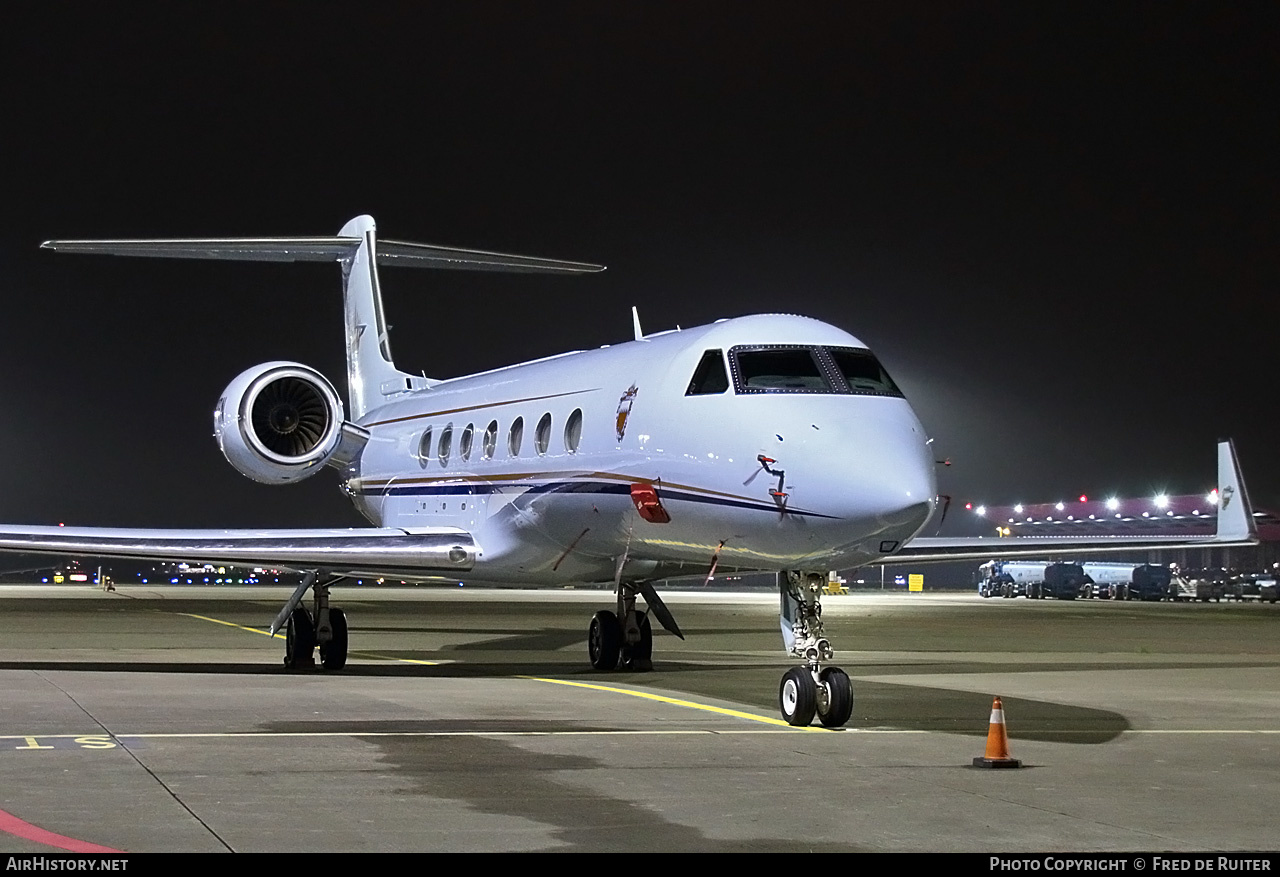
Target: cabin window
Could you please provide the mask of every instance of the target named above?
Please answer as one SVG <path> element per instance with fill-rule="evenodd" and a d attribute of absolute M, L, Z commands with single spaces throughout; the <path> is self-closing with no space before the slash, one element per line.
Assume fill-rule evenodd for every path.
<path fill-rule="evenodd" d="M 498 429 L 498 424 L 496 420 L 490 423 L 486 429 L 483 438 L 483 459 L 492 459 L 496 449 Z"/>
<path fill-rule="evenodd" d="M 468 423 L 461 433 L 459 441 L 459 454 L 463 462 L 469 461 L 472 449 L 474 428 L 472 423 Z"/>
<path fill-rule="evenodd" d="M 552 415 L 548 412 L 543 415 L 538 424 L 535 433 L 535 445 L 538 455 L 545 455 L 549 447 L 552 424 Z"/>
<path fill-rule="evenodd" d="M 729 387 L 728 375 L 724 363 L 722 349 L 705 350 L 687 389 L 686 396 L 724 393 Z"/>
<path fill-rule="evenodd" d="M 438 452 L 438 458 L 442 467 L 448 465 L 452 448 L 452 440 L 453 428 L 450 422 L 442 431 L 440 436 Z"/>
<path fill-rule="evenodd" d="M 902 393 L 875 357 L 869 350 L 853 348 L 827 348 L 826 352 L 830 355 L 838 371 L 845 381 L 851 393 L 865 395 L 883 395 L 902 396 Z"/>
<path fill-rule="evenodd" d="M 825 376 L 814 351 L 806 347 L 769 346 L 756 348 L 734 348 L 730 351 L 737 393 L 768 393 L 772 392 L 799 393 L 811 392 L 822 393 L 836 392 L 830 380 Z"/>
<path fill-rule="evenodd" d="M 512 423 L 509 431 L 508 440 L 508 448 L 510 456 L 514 457 L 519 455 L 521 448 L 523 437 L 523 417 L 517 417 Z"/>
<path fill-rule="evenodd" d="M 425 467 L 432 458 L 432 428 L 428 427 L 423 433 L 419 442 L 417 455 L 421 465 Z"/>
<path fill-rule="evenodd" d="M 564 433 L 565 448 L 568 453 L 576 453 L 580 443 L 582 431 L 583 415 L 581 409 L 575 409 L 570 415 L 566 422 Z"/>

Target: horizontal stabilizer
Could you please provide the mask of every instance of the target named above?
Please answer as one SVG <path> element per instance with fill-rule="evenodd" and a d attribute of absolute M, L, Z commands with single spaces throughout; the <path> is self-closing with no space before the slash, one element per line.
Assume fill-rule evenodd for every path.
<path fill-rule="evenodd" d="M 362 243 L 362 237 L 340 236 L 314 236 L 308 237 L 131 239 L 99 240 L 51 240 L 43 243 L 41 248 L 64 253 L 83 253 L 185 259 L 285 262 L 308 261 L 332 262 L 350 258 Z M 509 272 L 574 274 L 599 272 L 606 269 L 599 265 L 408 242 L 379 239 L 376 254 L 378 264 L 447 269 Z"/>

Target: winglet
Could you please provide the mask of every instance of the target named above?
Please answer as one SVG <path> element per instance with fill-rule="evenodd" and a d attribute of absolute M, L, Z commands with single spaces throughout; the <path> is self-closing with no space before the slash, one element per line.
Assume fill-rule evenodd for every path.
<path fill-rule="evenodd" d="M 638 310 L 636 306 L 632 306 L 633 327 L 634 335 L 634 340 L 638 341 L 643 340 L 644 336 L 642 331 L 638 314 Z"/>
<path fill-rule="evenodd" d="M 1226 439 L 1218 443 L 1218 467 L 1217 484 L 1218 500 L 1216 542 L 1258 542 L 1258 535 L 1251 505 L 1237 459 L 1233 441 Z"/>

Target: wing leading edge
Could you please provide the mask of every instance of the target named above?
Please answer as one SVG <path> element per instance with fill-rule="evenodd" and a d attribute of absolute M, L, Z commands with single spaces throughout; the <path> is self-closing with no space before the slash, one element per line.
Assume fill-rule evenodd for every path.
<path fill-rule="evenodd" d="M 1258 537 L 1252 509 L 1232 441 L 1228 439 L 1217 443 L 1217 480 L 1219 501 L 1215 535 L 1208 537 L 1099 535 L 1095 536 L 1031 537 L 919 537 L 910 541 L 899 554 L 879 560 L 875 564 L 925 563 L 960 560 L 1043 556 L 1047 554 L 1060 556 L 1179 547 L 1185 548 L 1257 545 Z"/>
<path fill-rule="evenodd" d="M 178 561 L 214 561 L 244 566 L 259 566 L 297 570 L 322 570 L 332 574 L 361 575 L 393 575 L 408 578 L 462 573 L 472 569 L 480 552 L 471 534 L 456 528 L 391 529 L 345 529 L 199 530 L 103 528 L 34 526 L 28 527 L 0 526 L 0 551 L 28 554 L 45 554 Z"/>

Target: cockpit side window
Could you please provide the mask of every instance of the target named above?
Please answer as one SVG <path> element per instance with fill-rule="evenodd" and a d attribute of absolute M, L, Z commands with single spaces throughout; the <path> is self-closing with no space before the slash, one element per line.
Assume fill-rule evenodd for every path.
<path fill-rule="evenodd" d="M 765 347 L 735 347 L 729 351 L 737 393 L 837 393 L 814 354 L 818 351 L 806 347 L 795 347 L 773 345 Z"/>
<path fill-rule="evenodd" d="M 729 386 L 728 374 L 725 368 L 722 349 L 705 350 L 686 392 L 686 396 L 699 395 L 720 394 L 726 392 Z"/>
<path fill-rule="evenodd" d="M 831 357 L 848 386 L 849 392 L 860 395 L 881 395 L 902 396 L 902 393 L 875 357 L 869 350 L 853 348 L 827 348 L 826 351 Z"/>

